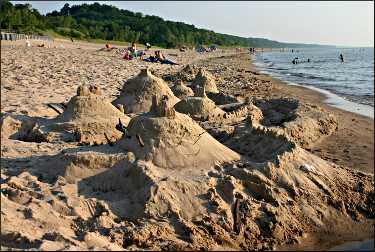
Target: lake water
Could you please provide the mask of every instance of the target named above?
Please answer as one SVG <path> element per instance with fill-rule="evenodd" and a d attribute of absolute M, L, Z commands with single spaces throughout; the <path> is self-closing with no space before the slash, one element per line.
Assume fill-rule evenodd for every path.
<path fill-rule="evenodd" d="M 275 50 L 268 52 L 257 52 L 253 57 L 253 63 L 260 72 L 267 74 L 291 84 L 305 86 L 314 89 L 323 93 L 327 96 L 327 103 L 342 109 L 368 116 L 373 118 L 374 110 L 374 48 L 326 48 L 300 49 L 295 49 Z M 292 60 L 297 57 L 300 63 L 293 65 Z M 345 62 L 341 62 L 339 56 L 342 52 Z M 310 62 L 306 61 L 310 58 Z"/>

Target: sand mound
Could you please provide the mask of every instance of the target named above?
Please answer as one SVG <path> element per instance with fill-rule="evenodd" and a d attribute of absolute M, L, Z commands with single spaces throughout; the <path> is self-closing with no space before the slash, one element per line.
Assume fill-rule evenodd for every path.
<path fill-rule="evenodd" d="M 222 145 L 213 138 L 203 129 L 188 116 L 175 112 L 173 108 L 169 108 L 168 102 L 166 96 L 159 105 L 155 96 L 150 114 L 133 118 L 129 124 L 128 130 L 130 138 L 124 137 L 120 143 L 124 148 L 133 152 L 138 159 L 150 160 L 157 166 L 170 169 L 175 169 L 187 167 L 204 167 L 227 161 L 235 160 L 239 158 L 237 154 Z"/>
<path fill-rule="evenodd" d="M 257 127 L 250 127 L 246 126 L 239 129 L 234 133 L 231 138 L 224 142 L 225 145 L 234 150 L 235 150 L 242 155 L 247 157 L 251 161 L 259 163 L 264 162 L 275 162 L 279 155 L 291 150 L 297 146 L 288 138 L 288 137 L 274 129 L 261 126 Z"/>
<path fill-rule="evenodd" d="M 323 137 L 330 135 L 337 130 L 338 122 L 334 116 L 321 108 L 314 105 L 306 104 L 302 103 L 297 100 L 289 99 L 276 99 L 262 100 L 258 99 L 253 102 L 262 112 L 262 117 L 252 121 L 252 125 L 261 125 L 283 131 L 295 142 L 305 148 L 316 142 Z"/>
<path fill-rule="evenodd" d="M 197 65 L 188 64 L 180 71 L 174 74 L 169 74 L 169 73 L 163 76 L 163 80 L 164 78 L 165 80 L 175 82 L 180 80 L 188 82 L 192 82 L 198 73 L 199 71 L 199 67 L 195 66 Z"/>
<path fill-rule="evenodd" d="M 120 95 L 112 103 L 115 105 L 122 104 L 124 107 L 126 113 L 134 113 L 149 112 L 152 104 L 152 98 L 155 94 L 160 97 L 167 96 L 171 107 L 179 101 L 179 100 L 173 93 L 166 83 L 162 79 L 152 75 L 148 69 L 143 69 L 137 76 L 127 81 L 124 85 Z"/>
<path fill-rule="evenodd" d="M 14 138 L 14 135 L 15 137 L 22 126 L 22 120 L 20 120 L 10 114 L 4 114 L 3 116 L 2 114 L 0 121 L 1 135 L 1 139 L 3 140 L 11 138 Z"/>
<path fill-rule="evenodd" d="M 188 64 L 178 73 L 178 77 L 180 77 L 180 79 L 184 80 L 189 82 L 194 80 L 199 71 L 199 67 L 198 67 L 195 65 Z"/>
<path fill-rule="evenodd" d="M 130 119 L 108 101 L 101 96 L 101 92 L 96 86 L 80 86 L 77 91 L 77 95 L 71 98 L 62 114 L 53 119 L 37 119 L 25 121 L 20 129 L 18 139 L 23 141 L 40 142 L 69 141 L 77 141 L 84 144 L 100 144 L 107 143 L 106 134 L 109 139 L 119 139 L 122 135 L 121 131 L 116 130 L 116 126 L 121 119 L 122 124 L 126 126 Z"/>
<path fill-rule="evenodd" d="M 220 92 L 221 93 L 214 93 L 211 92 L 207 93 L 208 98 L 209 98 L 214 101 L 216 105 L 223 105 L 227 104 L 240 102 L 240 100 L 235 97 L 231 95 L 224 94 Z"/>
<path fill-rule="evenodd" d="M 194 120 L 203 121 L 223 117 L 225 114 L 225 112 L 216 106 L 214 102 L 207 97 L 205 91 L 204 87 L 196 87 L 196 92 L 194 97 L 187 97 L 183 99 L 175 105 L 176 111 L 186 114 L 190 115 Z"/>
<path fill-rule="evenodd" d="M 171 89 L 175 96 L 176 96 L 181 99 L 182 99 L 189 96 L 194 96 L 194 93 L 192 89 L 188 87 L 180 80 L 181 81 L 177 81 L 177 82 Z"/>
<path fill-rule="evenodd" d="M 252 118 L 252 120 L 259 120 L 262 118 L 262 114 L 261 110 L 257 107 L 250 103 L 236 103 L 232 104 L 228 104 L 220 106 L 226 113 L 222 117 L 209 121 L 199 122 L 199 124 L 213 136 L 217 140 L 222 143 L 223 143 L 234 136 L 237 126 L 238 125 L 242 125 L 244 120 L 248 118 Z"/>
<path fill-rule="evenodd" d="M 207 93 L 208 92 L 215 93 L 219 93 L 218 89 L 217 89 L 215 80 L 213 76 L 208 72 L 202 68 L 201 68 L 192 83 L 191 86 L 195 93 L 195 90 L 197 86 L 204 87 Z"/>

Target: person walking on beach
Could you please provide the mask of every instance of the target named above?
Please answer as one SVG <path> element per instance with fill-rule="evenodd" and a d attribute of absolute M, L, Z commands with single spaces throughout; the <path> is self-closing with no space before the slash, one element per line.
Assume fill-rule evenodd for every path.
<path fill-rule="evenodd" d="M 342 63 L 344 62 L 344 58 L 342 53 L 340 53 L 340 59 Z"/>

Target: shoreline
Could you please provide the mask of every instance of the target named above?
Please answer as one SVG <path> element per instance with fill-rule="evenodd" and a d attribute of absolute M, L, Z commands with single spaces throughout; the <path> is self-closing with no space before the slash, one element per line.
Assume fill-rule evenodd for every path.
<path fill-rule="evenodd" d="M 374 119 L 374 111 L 372 106 L 366 105 L 349 101 L 340 96 L 329 91 L 324 89 L 318 88 L 312 86 L 299 84 L 290 82 L 290 83 L 286 82 L 286 84 L 291 85 L 299 86 L 313 90 L 318 92 L 319 93 L 324 95 L 325 97 L 324 103 L 333 107 L 349 112 L 359 115 Z"/>
<path fill-rule="evenodd" d="M 284 81 L 275 78 L 267 74 L 260 73 L 253 63 L 250 57 L 249 67 L 253 71 L 258 73 L 260 77 L 272 80 L 275 84 L 281 86 L 283 93 L 289 96 L 294 94 L 299 100 L 315 104 L 324 108 L 333 113 L 338 117 L 339 123 L 339 130 L 317 143 L 311 148 L 311 152 L 319 156 L 324 159 L 328 159 L 333 161 L 340 165 L 352 167 L 363 172 L 374 173 L 374 137 L 374 119 L 364 115 L 342 109 L 326 102 L 329 98 L 326 94 L 322 93 L 317 90 L 300 84 L 292 85 Z M 325 152 L 320 150 L 325 150 Z"/>
<path fill-rule="evenodd" d="M 345 111 L 350 112 L 368 117 L 374 120 L 374 107 L 368 105 L 355 102 L 346 99 L 338 95 L 331 91 L 310 85 L 306 84 L 301 84 L 279 78 L 264 70 L 259 70 L 254 63 L 251 63 L 254 68 L 260 73 L 281 81 L 288 85 L 300 86 L 309 89 L 316 91 L 321 94 L 325 96 L 324 103 L 333 107 L 338 108 Z M 250 56 L 252 62 L 254 62 L 256 56 Z"/>

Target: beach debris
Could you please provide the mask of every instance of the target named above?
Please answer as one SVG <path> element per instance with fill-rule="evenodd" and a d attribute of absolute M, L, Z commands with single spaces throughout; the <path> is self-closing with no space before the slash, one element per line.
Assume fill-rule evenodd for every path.
<path fill-rule="evenodd" d="M 144 143 L 141 137 L 139 136 L 141 135 L 136 134 L 136 137 L 140 146 L 143 147 L 144 147 Z"/>
<path fill-rule="evenodd" d="M 119 123 L 116 125 L 116 129 L 123 133 L 124 134 L 126 134 L 127 131 L 126 128 L 121 121 L 121 118 L 119 118 Z"/>
<path fill-rule="evenodd" d="M 236 232 L 237 236 L 241 231 L 242 224 L 241 221 L 240 208 L 241 200 L 240 198 L 236 198 L 234 205 L 233 218 L 234 219 L 233 224 L 234 225 L 233 228 L 234 232 Z"/>
<path fill-rule="evenodd" d="M 59 114 L 63 113 L 60 111 L 51 104 L 47 104 L 48 108 L 49 107 Z"/>
<path fill-rule="evenodd" d="M 105 139 L 106 137 L 107 142 L 110 146 L 114 146 L 114 144 L 109 138 L 106 133 L 104 133 Z"/>

